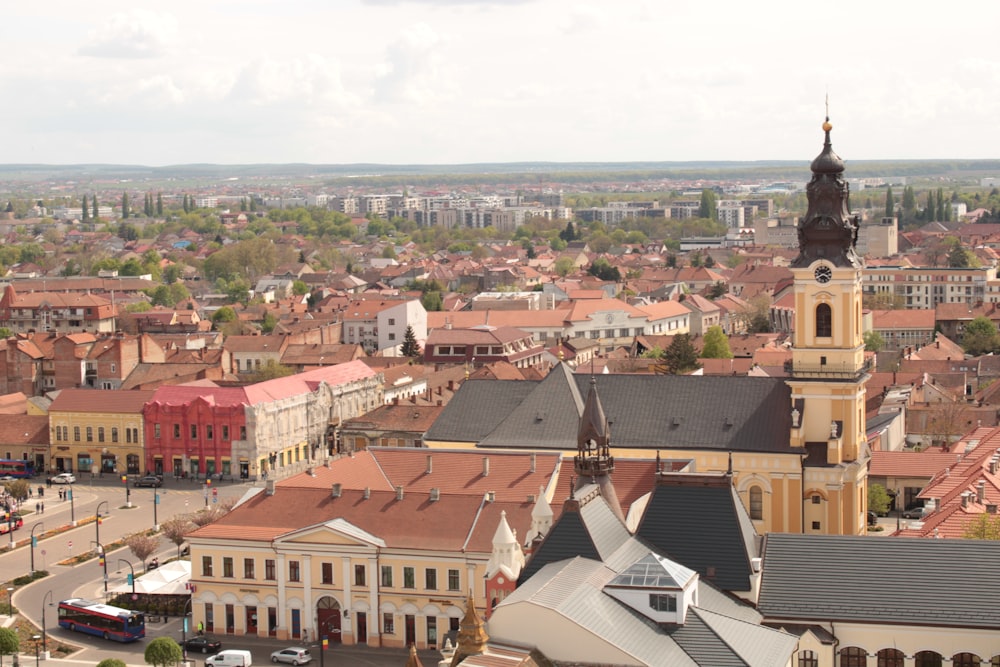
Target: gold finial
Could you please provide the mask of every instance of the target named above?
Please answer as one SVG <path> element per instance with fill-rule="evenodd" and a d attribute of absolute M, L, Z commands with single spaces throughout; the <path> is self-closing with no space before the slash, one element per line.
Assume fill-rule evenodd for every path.
<path fill-rule="evenodd" d="M 825 110 L 826 112 L 825 117 L 825 121 L 822 126 L 822 129 L 826 132 L 831 131 L 833 126 L 829 121 L 829 97 L 828 92 L 825 97 Z"/>

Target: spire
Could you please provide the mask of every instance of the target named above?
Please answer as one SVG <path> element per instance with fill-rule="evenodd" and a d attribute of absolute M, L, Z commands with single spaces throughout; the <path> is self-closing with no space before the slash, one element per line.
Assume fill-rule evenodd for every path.
<path fill-rule="evenodd" d="M 608 448 L 610 436 L 610 428 L 602 407 L 596 386 L 596 379 L 591 377 L 589 391 L 579 425 L 577 440 L 580 453 L 585 449 L 589 449 L 591 443 L 597 447 L 599 452 Z"/>
<path fill-rule="evenodd" d="M 499 572 L 503 572 L 507 580 L 516 581 L 526 562 L 516 536 L 510 527 L 506 517 L 506 512 L 502 510 L 500 520 L 493 539 L 493 549 L 489 560 L 486 566 L 486 577 L 491 578 Z"/>
<path fill-rule="evenodd" d="M 798 228 L 799 255 L 792 263 L 792 268 L 805 268 L 811 266 L 814 261 L 822 259 L 838 267 L 861 268 L 861 262 L 856 253 L 855 249 L 860 221 L 857 216 L 852 216 L 849 207 L 849 186 L 843 178 L 844 162 L 833 150 L 831 139 L 832 125 L 828 116 L 822 126 L 825 136 L 823 151 L 811 162 L 812 178 L 807 187 L 808 209 Z"/>
<path fill-rule="evenodd" d="M 466 601 L 466 611 L 460 623 L 457 639 L 457 646 L 451 663 L 452 667 L 459 665 L 467 657 L 485 653 L 489 637 L 485 630 L 485 625 L 479 617 L 474 605 L 474 601 L 471 588 Z"/>

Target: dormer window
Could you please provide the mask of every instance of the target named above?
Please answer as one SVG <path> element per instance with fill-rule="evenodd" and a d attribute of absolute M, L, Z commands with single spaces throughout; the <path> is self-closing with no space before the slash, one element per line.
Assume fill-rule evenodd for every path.
<path fill-rule="evenodd" d="M 649 607 L 655 611 L 662 612 L 676 612 L 677 608 L 676 597 L 672 595 L 660 594 L 649 594 Z"/>

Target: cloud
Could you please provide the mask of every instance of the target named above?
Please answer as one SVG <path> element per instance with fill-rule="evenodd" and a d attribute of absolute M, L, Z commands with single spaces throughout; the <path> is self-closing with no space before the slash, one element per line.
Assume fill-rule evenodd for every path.
<path fill-rule="evenodd" d="M 105 58 L 130 59 L 155 58 L 164 55 L 176 39 L 178 32 L 177 20 L 171 15 L 156 13 L 141 9 L 134 9 L 127 12 L 112 15 L 104 25 L 89 33 L 87 42 L 77 50 L 80 55 Z"/>
<path fill-rule="evenodd" d="M 264 57 L 255 59 L 241 69 L 227 96 L 228 100 L 233 103 L 263 106 L 281 104 L 289 102 L 302 105 L 351 104 L 354 98 L 345 88 L 341 80 L 339 63 L 333 62 L 319 55 L 312 54 L 301 58 L 278 60 Z"/>
<path fill-rule="evenodd" d="M 407 28 L 387 50 L 387 61 L 377 68 L 374 94 L 375 100 L 381 103 L 397 102 L 420 105 L 450 97 L 452 88 L 444 72 L 445 62 L 440 52 L 444 40 L 426 23 L 421 22 Z"/>

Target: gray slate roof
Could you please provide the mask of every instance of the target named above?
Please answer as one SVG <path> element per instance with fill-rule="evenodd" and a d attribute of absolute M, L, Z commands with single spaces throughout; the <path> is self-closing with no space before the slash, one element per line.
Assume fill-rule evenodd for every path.
<path fill-rule="evenodd" d="M 786 620 L 794 622 L 843 621 L 994 629 L 1000 626 L 1000 567 L 1000 542 L 984 540 L 929 539 L 786 534 L 771 533 L 765 538 L 763 572 L 758 607 L 769 621 Z"/>
<path fill-rule="evenodd" d="M 596 377 L 605 415 L 611 423 L 611 447 L 781 452 L 795 453 L 789 445 L 791 424 L 789 387 L 781 378 L 609 374 Z M 590 375 L 570 373 L 560 364 L 540 383 L 521 381 L 469 381 L 464 383 L 426 435 L 426 440 L 476 442 L 483 447 L 518 447 L 575 449 L 583 396 L 587 395 Z"/>

